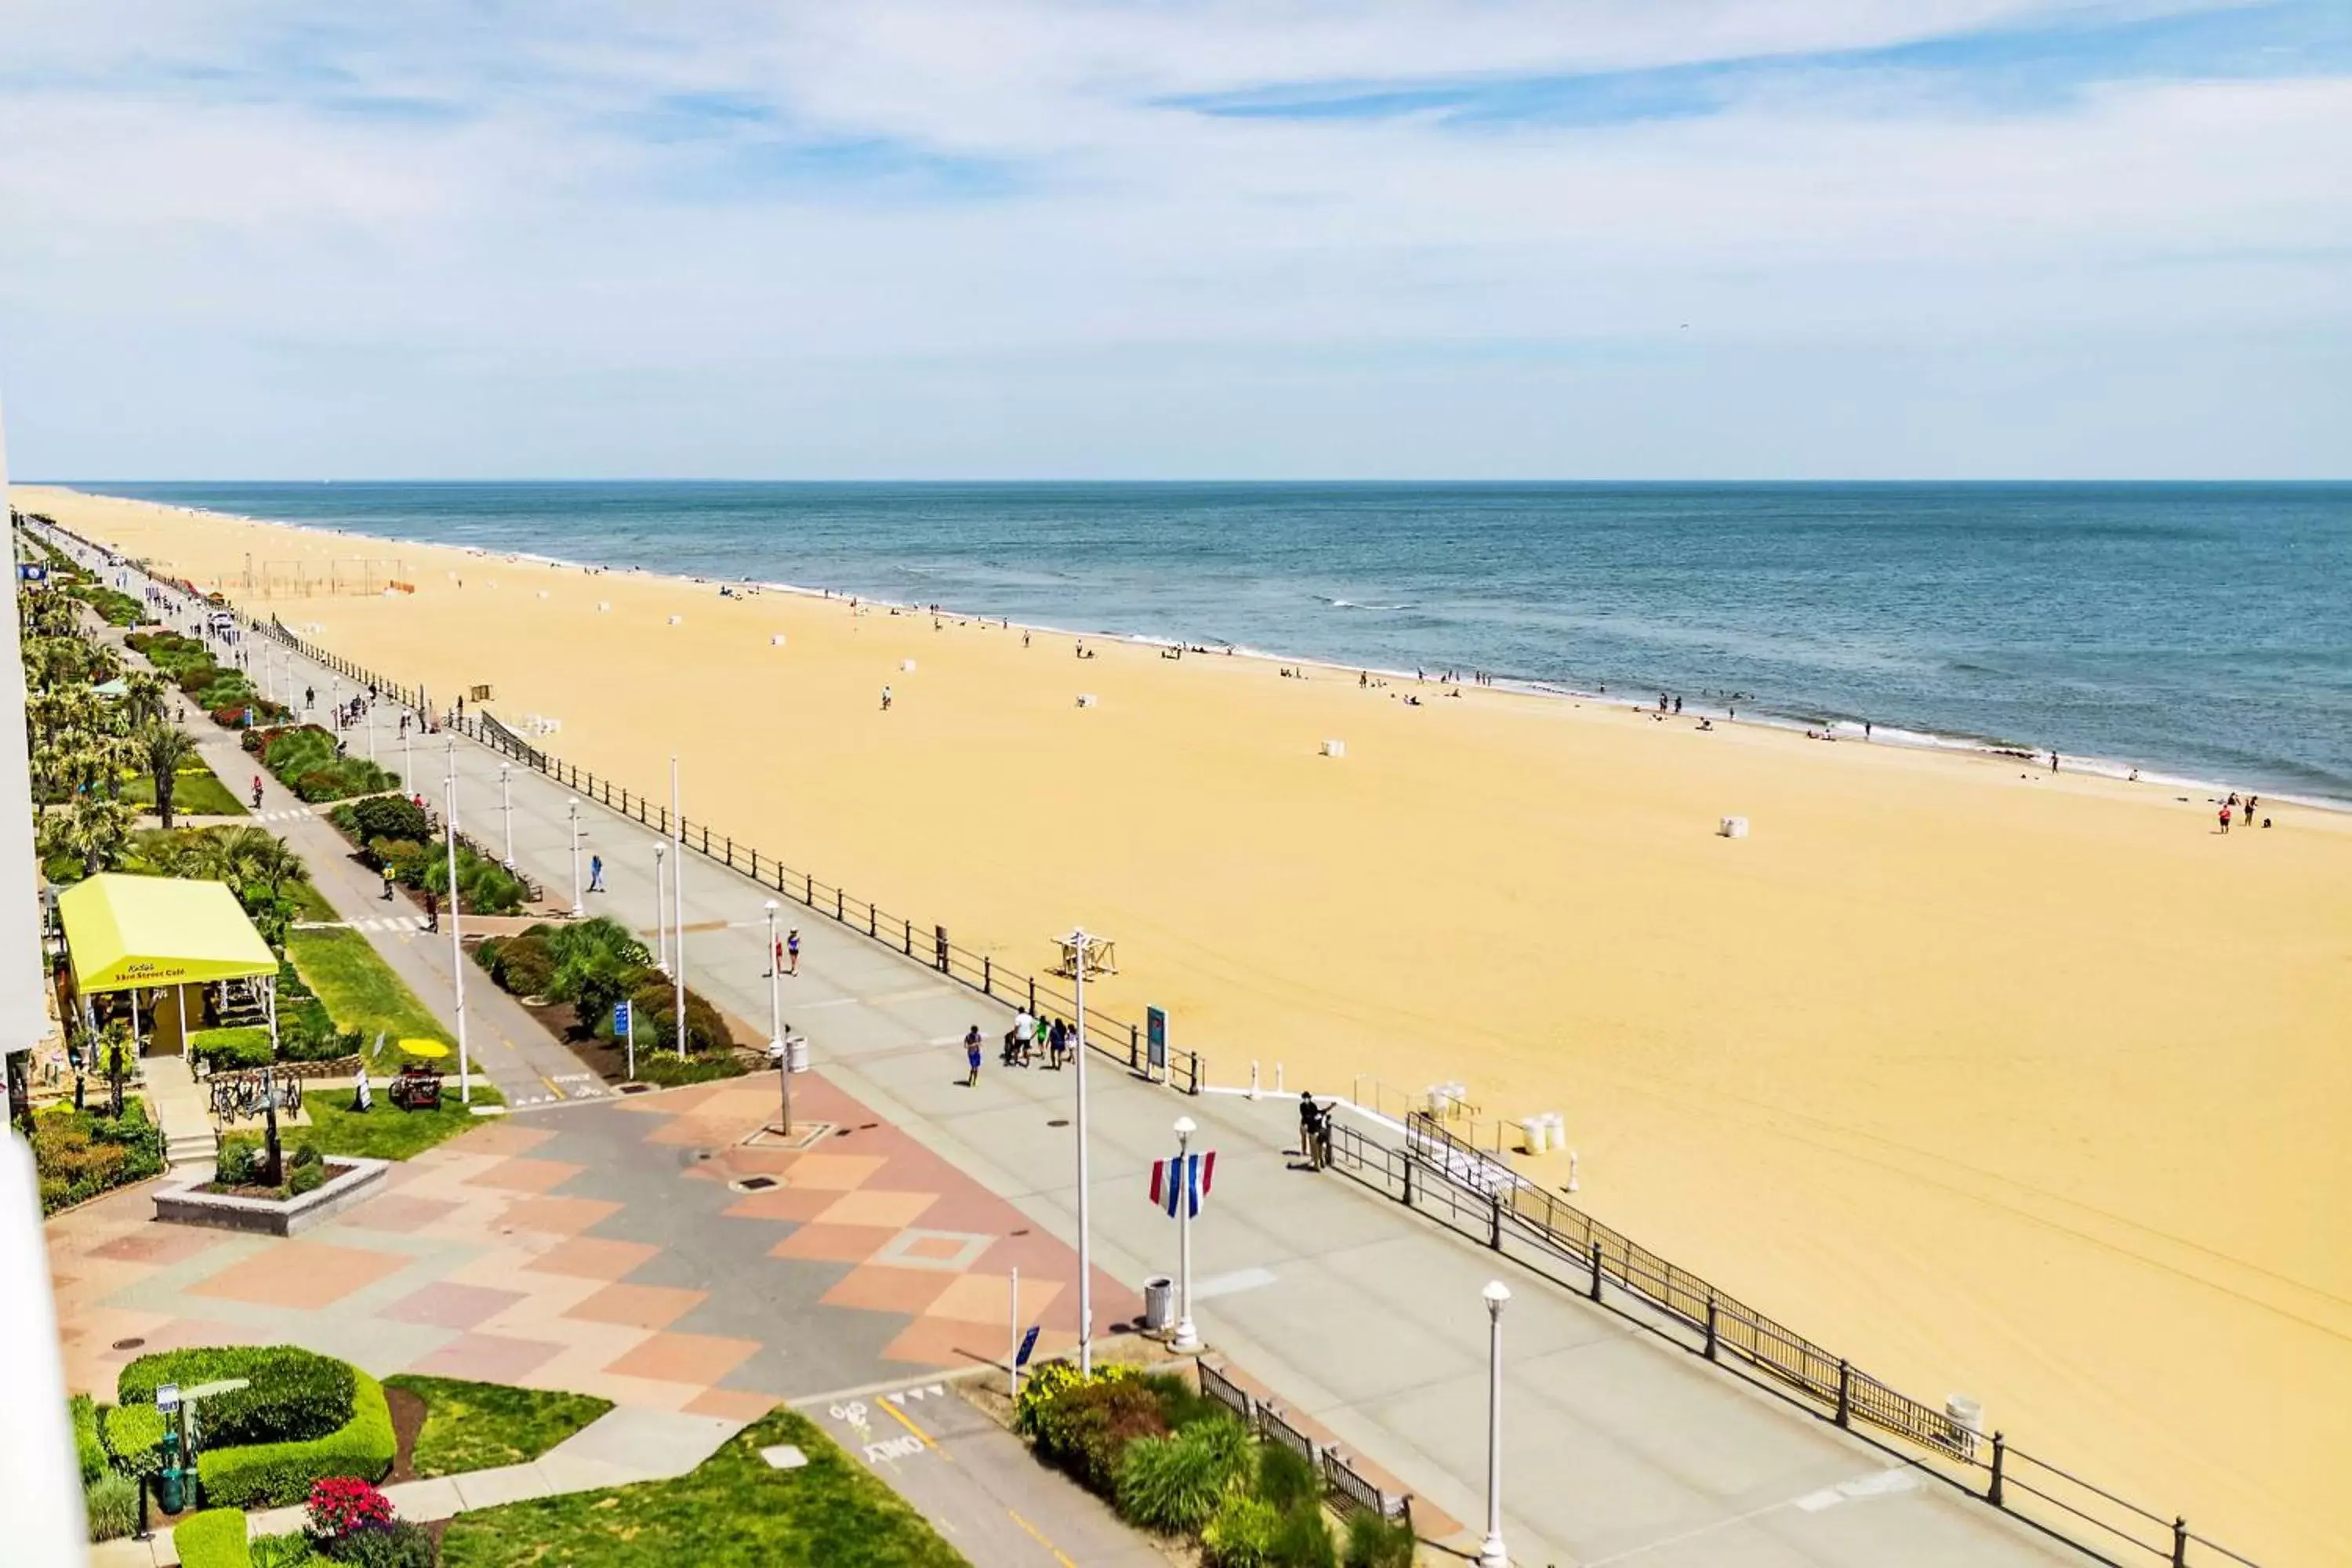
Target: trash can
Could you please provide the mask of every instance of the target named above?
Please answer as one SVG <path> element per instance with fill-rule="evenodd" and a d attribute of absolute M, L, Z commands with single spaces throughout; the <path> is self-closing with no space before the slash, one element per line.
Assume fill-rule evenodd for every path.
<path fill-rule="evenodd" d="M 1145 1323 L 1147 1331 L 1165 1332 L 1173 1329 L 1175 1321 L 1174 1281 L 1168 1276 L 1153 1276 L 1145 1281 Z"/>

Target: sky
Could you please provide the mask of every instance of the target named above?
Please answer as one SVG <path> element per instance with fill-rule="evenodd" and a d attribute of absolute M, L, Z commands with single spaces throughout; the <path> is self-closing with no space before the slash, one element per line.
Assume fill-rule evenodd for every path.
<path fill-rule="evenodd" d="M 17 479 L 645 478 L 2312 478 L 2352 475 L 2352 6 L 2340 0 L 701 0 L 684 5 L 425 0 L 357 8 L 253 0 L 8 0 L 0 9 L 0 393 Z"/>

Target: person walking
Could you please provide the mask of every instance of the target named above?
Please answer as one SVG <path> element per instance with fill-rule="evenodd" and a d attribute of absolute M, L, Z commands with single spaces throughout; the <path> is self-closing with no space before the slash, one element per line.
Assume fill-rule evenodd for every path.
<path fill-rule="evenodd" d="M 964 1040 L 968 1069 L 966 1087 L 976 1087 L 981 1070 L 982 1056 L 982 1038 L 981 1031 L 976 1024 L 970 1027 Z"/>
<path fill-rule="evenodd" d="M 891 710 L 893 699 L 892 688 L 887 684 L 882 688 L 881 698 L 881 710 L 886 712 Z"/>
<path fill-rule="evenodd" d="M 394 868 L 389 863 L 382 867 L 382 877 L 383 886 L 382 896 L 383 901 L 394 901 L 394 898 L 395 877 Z"/>
<path fill-rule="evenodd" d="M 2225 836 L 2230 832 L 2231 824 L 2232 807 L 2225 803 L 2219 810 L 2219 832 Z"/>
<path fill-rule="evenodd" d="M 796 928 L 791 928 L 785 940 L 784 953 L 787 975 L 796 977 L 800 951 L 800 935 Z"/>
<path fill-rule="evenodd" d="M 1302 1091 L 1299 1103 L 1300 1140 L 1301 1151 L 1309 1172 L 1322 1169 L 1321 1156 L 1324 1146 L 1324 1121 L 1327 1113 L 1314 1099 L 1311 1092 Z"/>
<path fill-rule="evenodd" d="M 1063 1056 L 1067 1045 L 1067 1025 L 1057 1017 L 1052 1025 L 1048 1037 L 1048 1067 L 1057 1070 L 1061 1068 Z"/>
<path fill-rule="evenodd" d="M 438 933 L 439 926 L 439 906 L 437 894 L 428 888 L 425 891 L 426 928 L 427 932 Z"/>
<path fill-rule="evenodd" d="M 1027 1066 L 1035 1037 L 1037 1026 L 1036 1019 L 1026 1012 L 1025 1008 L 1016 1012 L 1013 1031 L 1016 1055 L 1021 1065 Z"/>
<path fill-rule="evenodd" d="M 601 893 L 605 891 L 602 879 L 604 865 L 600 855 L 591 855 L 590 879 L 586 891 L 593 893 Z"/>

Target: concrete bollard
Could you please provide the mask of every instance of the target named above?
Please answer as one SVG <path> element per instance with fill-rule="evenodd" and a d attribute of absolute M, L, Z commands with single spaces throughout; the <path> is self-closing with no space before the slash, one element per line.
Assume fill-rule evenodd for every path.
<path fill-rule="evenodd" d="M 1580 1191 L 1580 1158 L 1578 1152 L 1573 1150 L 1570 1151 L 1569 1175 L 1566 1191 L 1572 1194 Z"/>
<path fill-rule="evenodd" d="M 1278 1097 L 1286 1094 L 1284 1079 L 1284 1064 L 1278 1060 L 1276 1065 L 1275 1084 L 1275 1090 Z"/>
<path fill-rule="evenodd" d="M 1253 1058 L 1250 1068 L 1250 1082 L 1246 1096 L 1254 1101 L 1260 1097 L 1259 1078 L 1259 1063 Z"/>

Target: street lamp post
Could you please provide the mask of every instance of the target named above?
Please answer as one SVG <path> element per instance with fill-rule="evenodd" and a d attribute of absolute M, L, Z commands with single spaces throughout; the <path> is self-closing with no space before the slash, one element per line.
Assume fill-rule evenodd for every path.
<path fill-rule="evenodd" d="M 404 756 L 403 784 L 411 793 L 419 793 L 414 770 L 413 745 L 415 732 L 422 724 L 421 717 L 417 717 L 402 731 Z"/>
<path fill-rule="evenodd" d="M 569 812 L 572 876 L 573 896 L 572 912 L 575 919 L 584 913 L 581 873 L 581 847 L 579 816 L 580 803 L 576 796 L 569 800 Z"/>
<path fill-rule="evenodd" d="M 764 902 L 767 941 L 766 951 L 770 964 L 768 974 L 771 982 L 771 1026 L 770 1045 L 772 1049 L 781 1050 L 782 1037 L 781 1019 L 780 988 L 781 966 L 776 963 L 777 945 L 776 928 L 779 902 L 771 898 Z"/>
<path fill-rule="evenodd" d="M 671 820 L 677 859 L 672 868 L 673 923 L 675 931 L 673 979 L 674 983 L 677 1054 L 681 1062 L 687 1058 L 688 1031 L 683 923 L 683 871 L 686 858 L 678 782 L 678 761 L 675 753 L 671 760 L 672 789 Z"/>
<path fill-rule="evenodd" d="M 1079 1367 L 1083 1376 L 1091 1373 L 1092 1308 L 1088 1155 L 1088 1107 L 1085 1028 L 1085 983 L 1090 968 L 1109 972 L 1109 942 L 1079 928 L 1060 941 L 1065 950 L 1065 972 L 1074 982 L 1076 1084 L 1076 1201 L 1078 1251 Z"/>
<path fill-rule="evenodd" d="M 510 792 L 511 775 L 511 763 L 500 762 L 501 805 L 503 823 L 504 849 L 503 867 L 511 873 L 515 866 Z"/>
<path fill-rule="evenodd" d="M 466 966 L 461 942 L 460 900 L 457 872 L 456 843 L 457 813 L 457 774 L 455 759 L 455 739 L 448 742 L 447 768 L 445 783 L 445 806 L 449 918 L 455 993 L 455 1009 L 459 1060 L 461 1102 L 470 1105 L 470 1071 L 465 997 Z"/>
<path fill-rule="evenodd" d="M 653 847 L 656 866 L 656 969 L 666 976 L 669 972 L 667 905 L 667 840 L 658 838 Z"/>
<path fill-rule="evenodd" d="M 1502 1394 L 1503 1388 L 1501 1321 L 1504 1309 L 1512 1295 L 1508 1288 L 1499 1280 L 1492 1280 L 1481 1292 L 1490 1317 L 1487 1506 L 1486 1530 L 1477 1560 L 1480 1568 L 1508 1568 L 1508 1557 L 1502 1533 Z"/>
<path fill-rule="evenodd" d="M 1178 1279 L 1178 1320 L 1171 1348 L 1181 1353 L 1196 1353 L 1202 1348 L 1192 1316 L 1192 1245 L 1190 1237 L 1193 1194 L 1189 1155 L 1189 1142 L 1197 1126 L 1188 1116 L 1178 1118 L 1173 1126 L 1179 1140 L 1177 1178 L 1180 1265 Z"/>
<path fill-rule="evenodd" d="M 375 703 L 372 699 L 366 709 L 368 750 L 369 760 L 373 765 L 377 760 L 376 741 L 376 725 L 374 716 Z"/>

